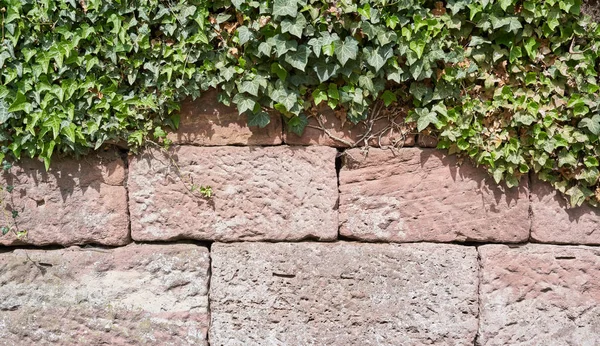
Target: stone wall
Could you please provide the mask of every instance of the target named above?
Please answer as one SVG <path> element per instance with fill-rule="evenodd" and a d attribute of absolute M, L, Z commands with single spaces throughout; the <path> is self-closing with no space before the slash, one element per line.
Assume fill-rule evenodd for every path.
<path fill-rule="evenodd" d="M 16 226 L 28 236 L 19 238 L 13 232 L 0 237 L 0 343 L 16 345 L 210 345 L 599 345 L 600 337 L 600 210 L 587 207 L 568 208 L 563 198 L 545 184 L 525 174 L 518 189 L 497 186 L 484 172 L 432 148 L 433 138 L 402 137 L 404 148 L 344 149 L 347 141 L 356 141 L 363 129 L 341 124 L 332 114 L 324 115 L 323 123 L 341 142 L 312 127 L 302 138 L 284 133 L 281 119 L 276 117 L 266 129 L 248 129 L 234 110 L 217 104 L 212 92 L 200 100 L 183 104 L 181 129 L 169 137 L 176 143 L 169 153 L 149 149 L 136 155 L 112 147 L 79 160 L 58 158 L 47 173 L 38 161 L 24 161 L 0 178 L 0 184 L 15 186 L 11 194 L 4 192 L 7 211 L 18 210 Z M 208 199 L 191 190 L 191 186 L 210 185 L 215 195 Z M 399 141 L 388 133 L 377 145 Z"/>

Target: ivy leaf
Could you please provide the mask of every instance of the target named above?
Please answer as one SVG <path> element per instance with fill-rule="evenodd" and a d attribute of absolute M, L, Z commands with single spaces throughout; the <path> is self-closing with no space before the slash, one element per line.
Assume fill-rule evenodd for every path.
<path fill-rule="evenodd" d="M 365 48 L 365 49 L 365 54 L 367 57 L 367 63 L 375 68 L 375 72 L 378 72 L 385 64 L 392 54 L 392 49 L 384 49 L 380 47 L 373 49 L 370 47 Z"/>
<path fill-rule="evenodd" d="M 326 60 L 320 60 L 314 64 L 313 69 L 317 75 L 319 82 L 323 83 L 329 80 L 337 74 L 338 70 L 338 65 L 333 63 L 328 59 Z"/>
<path fill-rule="evenodd" d="M 281 24 L 281 32 L 284 33 L 288 32 L 292 35 L 302 39 L 302 33 L 307 24 L 306 18 L 302 14 L 298 14 L 294 21 L 286 18 Z"/>
<path fill-rule="evenodd" d="M 388 90 L 385 90 L 381 97 L 382 101 L 383 100 L 386 107 L 397 101 L 397 99 L 395 94 Z"/>
<path fill-rule="evenodd" d="M 524 47 L 528 55 L 531 59 L 535 59 L 537 56 L 537 49 L 539 45 L 535 39 L 533 38 L 529 38 L 524 42 Z"/>
<path fill-rule="evenodd" d="M 437 117 L 437 113 L 433 112 L 426 108 L 418 108 L 414 111 L 418 117 L 417 120 L 417 129 L 420 133 L 422 131 L 430 125 L 432 124 L 436 125 L 439 123 L 439 119 Z"/>
<path fill-rule="evenodd" d="M 329 100 L 328 99 L 327 93 L 325 90 L 317 89 L 313 91 L 312 96 L 314 100 L 315 105 L 319 105 L 321 102 Z"/>
<path fill-rule="evenodd" d="M 55 139 L 56 139 L 60 133 L 60 129 L 62 121 L 58 116 L 50 116 L 43 124 L 44 127 L 52 130 L 54 140 Z"/>
<path fill-rule="evenodd" d="M 288 72 L 278 63 L 274 63 L 272 64 L 271 65 L 271 72 L 276 74 L 279 78 L 281 80 L 285 82 L 286 78 L 287 78 Z"/>
<path fill-rule="evenodd" d="M 258 126 L 259 128 L 263 128 L 267 126 L 270 122 L 270 117 L 268 113 L 263 111 L 259 111 L 261 112 L 253 113 L 248 113 L 248 125 L 251 126 Z"/>
<path fill-rule="evenodd" d="M 597 136 L 600 136 L 600 116 L 599 114 L 595 114 L 592 118 L 584 118 L 579 122 L 578 127 L 581 128 L 586 128 L 593 134 Z"/>
<path fill-rule="evenodd" d="M 255 100 L 240 93 L 234 96 L 232 101 L 237 105 L 238 111 L 240 115 L 246 112 L 252 112 L 256 108 L 257 104 Z"/>
<path fill-rule="evenodd" d="M 409 48 L 417 54 L 417 58 L 420 59 L 423 55 L 426 45 L 425 41 L 421 40 L 412 40 L 409 44 Z"/>
<path fill-rule="evenodd" d="M 301 136 L 304 131 L 305 128 L 308 124 L 308 119 L 304 114 L 302 114 L 294 116 L 288 120 L 287 121 L 287 125 L 288 131 L 290 131 L 298 135 L 299 136 Z"/>
<path fill-rule="evenodd" d="M 274 0 L 273 5 L 273 10 L 272 14 L 276 17 L 280 16 L 284 16 L 297 17 L 297 8 L 298 10 L 297 0 Z"/>
<path fill-rule="evenodd" d="M 250 94 L 254 96 L 258 96 L 258 94 L 260 86 L 259 81 L 255 78 L 253 79 L 248 81 L 244 81 L 239 84 L 238 85 L 238 91 L 242 93 L 246 93 Z"/>
<path fill-rule="evenodd" d="M 17 94 L 15 99 L 8 109 L 7 111 L 10 112 L 24 111 L 28 113 L 32 111 L 32 106 L 29 102 L 28 104 L 26 97 L 23 93 L 19 91 Z"/>
<path fill-rule="evenodd" d="M 310 49 L 305 45 L 300 45 L 295 52 L 288 53 L 285 57 L 285 61 L 295 68 L 304 72 L 306 66 L 308 62 L 308 58 L 310 54 Z"/>
<path fill-rule="evenodd" d="M 0 99 L 0 124 L 1 124 L 5 123 L 8 119 L 12 117 L 12 115 L 8 110 L 8 106 L 4 100 Z"/>
<path fill-rule="evenodd" d="M 249 28 L 245 26 L 242 26 L 237 29 L 238 33 L 239 40 L 239 44 L 242 45 L 254 38 L 254 34 L 251 32 Z"/>
<path fill-rule="evenodd" d="M 334 52 L 339 62 L 344 66 L 348 60 L 353 59 L 352 60 L 356 59 L 358 51 L 358 43 L 352 36 L 347 36 L 344 41 L 340 41 L 336 44 Z"/>

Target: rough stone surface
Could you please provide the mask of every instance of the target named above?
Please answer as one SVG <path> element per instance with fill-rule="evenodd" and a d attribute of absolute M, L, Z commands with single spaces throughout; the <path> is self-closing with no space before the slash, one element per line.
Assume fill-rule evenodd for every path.
<path fill-rule="evenodd" d="M 472 345 L 477 331 L 477 305 L 478 269 L 476 249 L 454 245 L 413 244 L 307 243 L 252 243 L 216 244 L 211 247 L 212 260 L 210 293 L 211 301 L 211 326 L 209 338 L 211 345 L 403 345 Z"/>
<path fill-rule="evenodd" d="M 594 346 L 600 344 L 600 248 L 544 245 L 530 245 L 513 248 L 503 245 L 487 245 L 479 248 L 482 265 L 482 272 L 480 294 L 480 310 L 481 315 L 479 341 L 480 345 L 561 345 Z"/>
<path fill-rule="evenodd" d="M 366 158 L 359 149 L 349 149 L 345 165 L 340 174 L 340 235 L 362 240 L 403 242 L 422 241 L 475 241 L 520 242 L 528 240 L 530 224 L 527 180 L 523 179 L 521 188 L 502 189 L 482 170 L 465 163 L 459 167 L 455 156 L 446 156 L 440 151 L 432 149 L 405 148 L 395 152 L 371 149 Z"/>
<path fill-rule="evenodd" d="M 291 145 L 319 145 L 337 147 L 348 147 L 352 144 L 358 142 L 358 146 L 365 146 L 364 141 L 358 141 L 367 133 L 368 127 L 365 123 L 353 124 L 349 121 L 345 122 L 343 126 L 341 121 L 329 107 L 320 107 L 318 115 L 325 129 L 329 132 L 330 136 L 322 130 L 316 117 L 309 117 L 309 124 L 305 129 L 303 135 L 299 136 L 291 132 L 284 131 L 284 142 Z M 371 131 L 372 134 L 382 134 L 374 137 L 366 142 L 371 146 L 414 146 L 415 136 L 410 134 L 403 134 L 396 130 L 386 130 L 390 125 L 390 119 L 382 119 L 374 122 Z M 400 122 L 402 117 L 398 116 L 395 121 Z"/>
<path fill-rule="evenodd" d="M 531 197 L 532 201 L 532 223 L 531 236 L 533 240 L 546 243 L 583 244 L 600 244 L 600 208 L 595 208 L 588 205 L 583 205 L 579 207 L 570 208 L 567 200 L 549 184 L 538 180 L 533 176 L 532 181 Z"/>
<path fill-rule="evenodd" d="M 12 345 L 205 345 L 208 326 L 207 296 L 209 263 L 209 254 L 206 248 L 190 244 L 171 244 L 167 245 L 131 245 L 117 249 L 81 248 L 74 247 L 62 250 L 18 250 L 0 255 L 0 344 Z"/>
<path fill-rule="evenodd" d="M 217 91 L 213 89 L 206 92 L 199 98 L 193 101 L 189 100 L 182 102 L 180 113 L 180 124 L 178 130 L 167 135 L 176 144 L 188 144 L 208 146 L 231 145 L 276 145 L 282 143 L 282 120 L 280 115 L 272 115 L 270 124 L 263 128 L 247 126 L 247 119 L 245 115 L 240 116 L 236 108 L 226 106 L 217 101 Z"/>
<path fill-rule="evenodd" d="M 146 241 L 159 240 L 190 239 L 228 241 L 251 240 L 295 240 L 306 239 L 331 240 L 336 239 L 338 223 L 336 205 L 338 195 L 335 166 L 336 149 L 324 147 L 197 147 L 182 146 L 173 149 L 172 156 L 178 163 L 183 180 L 176 175 L 177 169 L 169 164 L 169 159 L 159 152 L 149 151 L 142 156 L 132 157 L 130 162 L 129 183 L 132 239 Z M 191 193 L 189 187 L 192 180 L 194 184 L 211 186 L 215 196 L 208 200 Z"/>
<path fill-rule="evenodd" d="M 92 243 L 107 245 L 124 245 L 130 241 L 128 228 L 127 195 L 124 185 L 125 169 L 124 161 L 115 150 L 92 154 L 80 159 L 54 159 L 48 172 L 41 161 L 24 159 L 9 171 L 0 175 L 0 186 L 14 185 L 13 193 L 3 191 L 5 213 L 0 216 L 1 222 L 21 231 L 27 231 L 27 237 L 20 239 L 12 232 L 0 237 L 0 245 L 11 245 L 28 244 L 42 246 L 51 244 L 68 245 Z M 20 214 L 13 223 L 10 214 L 13 209 Z"/>

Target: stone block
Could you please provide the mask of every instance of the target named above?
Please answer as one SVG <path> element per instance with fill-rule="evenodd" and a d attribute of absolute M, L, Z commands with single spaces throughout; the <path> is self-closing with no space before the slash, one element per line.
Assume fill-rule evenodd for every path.
<path fill-rule="evenodd" d="M 247 243 L 225 244 L 216 243 L 211 248 L 211 276 L 210 294 L 211 318 L 210 341 L 212 345 L 419 345 L 472 345 L 477 331 L 477 305 L 478 269 L 476 248 L 439 244 L 294 243 Z"/>
<path fill-rule="evenodd" d="M 19 239 L 13 231 L 0 237 L 0 245 L 21 245 L 26 244 L 40 246 L 56 244 L 65 246 L 91 243 L 114 246 L 123 245 L 129 242 L 129 222 L 127 208 L 127 193 L 124 185 L 125 165 L 118 152 L 110 150 L 94 153 L 79 159 L 72 158 L 54 159 L 48 172 L 41 161 L 25 158 L 0 176 L 0 185 L 14 187 L 13 192 L 3 189 L 4 211 L 0 217 L 2 225 L 9 225 L 13 230 L 27 232 L 25 237 Z M 12 219 L 12 210 L 18 212 L 18 218 Z"/>
<path fill-rule="evenodd" d="M 189 244 L 149 245 L 132 244 L 125 247 L 110 249 L 73 247 L 59 250 L 17 250 L 0 254 L 0 339 L 2 344 L 12 345 L 207 345 L 206 338 L 208 327 L 208 276 L 210 262 L 207 248 Z"/>
<path fill-rule="evenodd" d="M 480 296 L 480 320 L 479 345 L 581 345 L 592 346 L 600 344 L 600 252 L 599 248 L 530 244 L 526 246 L 512 247 L 504 245 L 486 245 L 479 248 L 482 268 Z"/>
<path fill-rule="evenodd" d="M 520 188 L 509 189 L 498 186 L 483 169 L 479 169 L 467 163 L 458 166 L 456 156 L 447 156 L 440 151 L 432 149 L 406 148 L 397 151 L 370 149 L 366 158 L 358 148 L 347 151 L 346 162 L 340 173 L 340 234 L 349 238 L 372 241 L 412 242 L 419 241 L 449 242 L 456 241 L 503 242 L 522 242 L 528 239 L 530 226 L 527 178 L 522 179 Z"/>
<path fill-rule="evenodd" d="M 142 241 L 189 239 L 227 241 L 260 240 L 299 240 L 303 239 L 332 240 L 336 238 L 338 223 L 336 205 L 338 196 L 335 163 L 336 149 L 323 147 L 200 147 L 183 146 L 175 147 L 169 155 L 156 151 L 148 151 L 139 156 L 130 157 L 129 185 L 132 239 Z M 192 184 L 212 187 L 214 194 L 209 200 L 191 192 Z"/>

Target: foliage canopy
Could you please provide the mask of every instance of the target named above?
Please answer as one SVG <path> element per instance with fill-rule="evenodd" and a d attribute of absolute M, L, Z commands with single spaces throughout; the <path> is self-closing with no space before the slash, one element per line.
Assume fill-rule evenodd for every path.
<path fill-rule="evenodd" d="M 440 138 L 439 147 L 468 156 L 488 169 L 495 179 L 513 186 L 531 170 L 569 196 L 575 206 L 587 201 L 597 206 L 600 200 L 600 102 L 598 80 L 599 26 L 580 13 L 581 0 L 457 0 L 439 1 L 417 0 L 210 0 L 2 0 L 2 44 L 0 48 L 0 158 L 28 156 L 45 159 L 47 166 L 54 151 L 79 154 L 110 140 L 127 139 L 131 145 L 141 145 L 147 136 L 164 137 L 163 126 L 178 127 L 177 111 L 180 100 L 212 87 L 221 89 L 221 101 L 248 115 L 250 125 L 265 126 L 271 120 L 266 110 L 272 107 L 282 113 L 290 131 L 301 133 L 307 124 L 306 111 L 320 103 L 345 110 L 352 122 L 364 120 L 374 100 L 410 106 L 408 119 L 416 123 L 418 131 L 431 131 Z"/>

